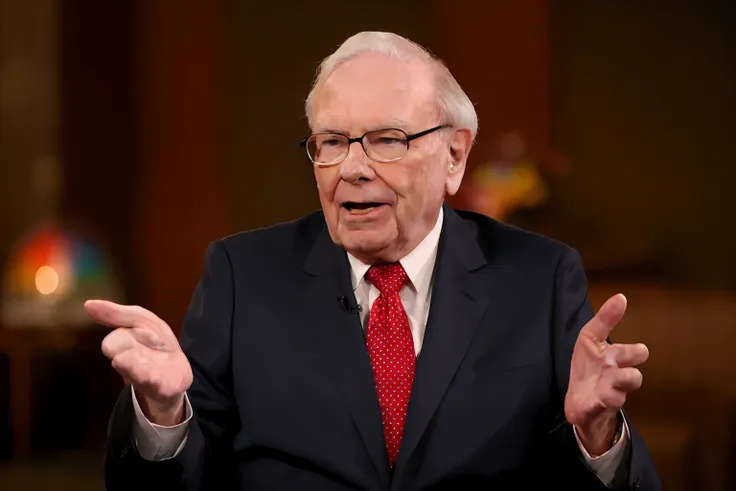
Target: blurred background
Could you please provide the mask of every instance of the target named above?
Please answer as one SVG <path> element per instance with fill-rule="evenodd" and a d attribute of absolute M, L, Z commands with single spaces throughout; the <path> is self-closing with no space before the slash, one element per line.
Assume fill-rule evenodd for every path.
<path fill-rule="evenodd" d="M 224 235 L 296 218 L 319 207 L 310 164 L 298 143 L 308 132 L 302 106 L 318 63 L 350 35 L 362 30 L 391 30 L 421 43 L 443 59 L 477 106 L 481 128 L 461 193 L 451 202 L 568 242 L 580 251 L 588 270 L 594 307 L 619 290 L 629 296 L 629 311 L 613 340 L 647 342 L 653 355 L 644 369 L 645 388 L 628 403 L 632 419 L 648 443 L 667 490 L 736 490 L 736 478 L 730 467 L 736 460 L 736 259 L 734 131 L 736 127 L 736 8 L 731 1 L 609 2 L 601 0 L 410 0 L 334 1 L 160 0 L 0 0 L 0 264 L 2 268 L 0 339 L 0 490 L 100 490 L 106 419 L 122 384 L 98 349 L 106 330 L 89 324 L 79 310 L 84 299 L 95 295 L 146 306 L 178 329 L 199 275 L 206 245 Z"/>

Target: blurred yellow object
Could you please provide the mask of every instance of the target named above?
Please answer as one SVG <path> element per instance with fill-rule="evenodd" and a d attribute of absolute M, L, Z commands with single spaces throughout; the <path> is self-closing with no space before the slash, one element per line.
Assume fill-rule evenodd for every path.
<path fill-rule="evenodd" d="M 472 179 L 474 190 L 472 201 L 476 211 L 501 221 L 505 220 L 516 211 L 522 208 L 532 208 L 543 204 L 548 197 L 549 192 L 534 163 L 529 161 L 521 161 L 512 165 L 502 167 L 491 164 L 487 164 L 480 167 L 473 173 Z"/>

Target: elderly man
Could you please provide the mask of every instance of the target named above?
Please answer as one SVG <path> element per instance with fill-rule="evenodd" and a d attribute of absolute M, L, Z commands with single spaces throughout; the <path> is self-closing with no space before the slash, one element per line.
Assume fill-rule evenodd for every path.
<path fill-rule="evenodd" d="M 637 367 L 649 357 L 646 346 L 608 344 L 608 335 L 624 314 L 627 302 L 621 294 L 611 298 L 594 317 L 586 299 L 586 280 L 578 253 L 564 245 L 472 213 L 451 210 L 443 201 L 458 190 L 478 125 L 474 107 L 445 66 L 419 46 L 393 33 L 363 32 L 352 37 L 322 63 L 305 108 L 312 134 L 302 143 L 313 164 L 322 210 L 290 223 L 228 237 L 211 245 L 178 342 L 168 325 L 148 310 L 93 300 L 85 305 L 92 318 L 115 328 L 103 342 L 103 352 L 128 383 L 111 416 L 106 464 L 106 489 L 378 490 L 537 489 L 659 489 L 660 485 L 644 444 L 621 409 L 628 393 L 640 388 L 643 378 Z"/>

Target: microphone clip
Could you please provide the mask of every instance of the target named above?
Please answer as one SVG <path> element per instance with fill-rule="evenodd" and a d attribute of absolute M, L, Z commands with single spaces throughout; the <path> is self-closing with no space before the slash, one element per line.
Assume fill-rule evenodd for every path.
<path fill-rule="evenodd" d="M 361 305 L 353 302 L 349 297 L 345 296 L 339 296 L 337 299 L 340 304 L 341 308 L 345 311 L 349 313 L 361 313 L 362 309 Z"/>

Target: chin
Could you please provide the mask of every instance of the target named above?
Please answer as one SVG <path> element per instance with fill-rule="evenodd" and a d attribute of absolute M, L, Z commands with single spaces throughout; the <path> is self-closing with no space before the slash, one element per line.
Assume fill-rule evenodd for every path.
<path fill-rule="evenodd" d="M 339 243 L 346 250 L 365 262 L 380 260 L 388 260 L 382 257 L 382 253 L 386 252 L 395 240 L 386 237 L 386 234 L 378 231 L 370 230 L 355 230 L 341 234 Z"/>
<path fill-rule="evenodd" d="M 379 234 L 373 231 L 351 231 L 351 232 L 344 234 L 342 242 L 345 248 L 354 249 L 365 251 L 378 251 L 384 249 L 391 244 L 391 240 L 387 240 L 384 234 Z"/>

